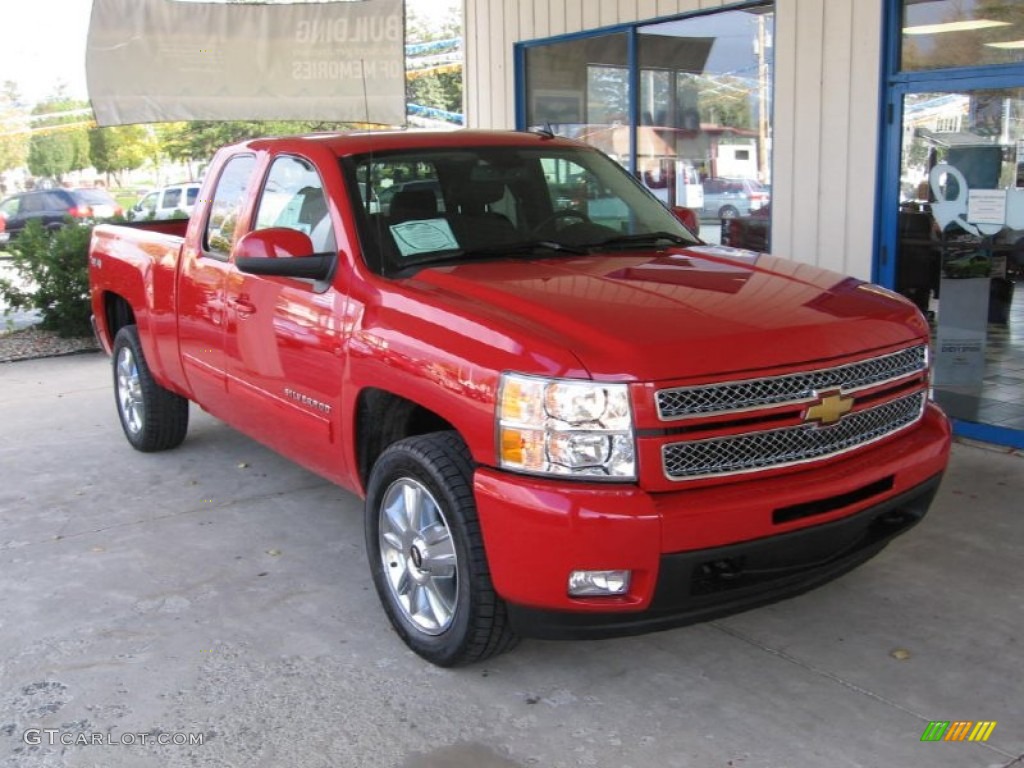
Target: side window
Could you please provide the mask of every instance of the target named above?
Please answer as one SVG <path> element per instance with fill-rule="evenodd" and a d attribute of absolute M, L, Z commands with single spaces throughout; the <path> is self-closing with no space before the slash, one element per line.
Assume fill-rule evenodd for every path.
<path fill-rule="evenodd" d="M 209 252 L 227 257 L 234 245 L 236 225 L 244 204 L 250 180 L 255 164 L 255 156 L 243 155 L 232 158 L 223 169 L 213 196 L 210 215 L 207 224 L 204 241 L 206 248 Z"/>
<path fill-rule="evenodd" d="M 46 197 L 45 193 L 37 193 L 28 195 L 22 198 L 21 213 L 24 214 L 38 213 L 44 210 L 43 203 Z"/>
<path fill-rule="evenodd" d="M 22 198 L 13 198 L 6 201 L 0 206 L 0 215 L 7 217 L 11 217 L 16 216 L 19 212 L 19 208 Z"/>
<path fill-rule="evenodd" d="M 153 213 L 156 207 L 159 192 L 151 192 L 144 197 L 138 204 L 138 208 L 143 212 L 149 214 Z"/>
<path fill-rule="evenodd" d="M 165 190 L 163 204 L 162 208 L 177 208 L 180 204 L 182 190 L 179 188 Z"/>
<path fill-rule="evenodd" d="M 262 193 L 256 218 L 255 228 L 284 227 L 294 229 L 309 235 L 316 253 L 336 250 L 336 241 L 322 182 L 314 166 L 307 159 L 291 156 L 281 156 L 273 162 Z"/>
<path fill-rule="evenodd" d="M 186 205 L 190 206 L 194 206 L 199 192 L 199 187 L 189 187 L 187 190 Z"/>
<path fill-rule="evenodd" d="M 74 207 L 75 203 L 73 199 L 69 199 L 66 193 L 54 192 L 48 192 L 41 202 L 40 210 L 48 212 L 55 211 L 65 212 Z"/>

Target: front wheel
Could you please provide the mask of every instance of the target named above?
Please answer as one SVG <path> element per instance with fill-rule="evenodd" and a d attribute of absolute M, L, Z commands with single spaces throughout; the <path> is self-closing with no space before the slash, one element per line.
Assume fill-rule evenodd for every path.
<path fill-rule="evenodd" d="M 154 380 L 143 355 L 136 326 L 128 325 L 118 331 L 113 344 L 113 371 L 115 396 L 118 413 L 125 435 L 131 445 L 139 451 L 154 452 L 177 447 L 185 438 L 188 426 L 188 400 L 162 387 Z"/>
<path fill-rule="evenodd" d="M 369 479 L 365 513 L 366 544 L 373 581 L 389 619 L 398 634 L 413 651 L 434 664 L 447 667 L 477 662 L 512 648 L 518 640 L 509 627 L 504 602 L 496 595 L 490 578 L 472 490 L 472 464 L 466 446 L 455 432 L 440 432 L 401 440 L 389 446 L 375 463 Z"/>

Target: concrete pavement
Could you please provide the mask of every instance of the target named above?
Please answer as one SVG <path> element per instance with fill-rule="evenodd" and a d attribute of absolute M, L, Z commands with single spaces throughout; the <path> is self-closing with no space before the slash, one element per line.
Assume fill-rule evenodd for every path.
<path fill-rule="evenodd" d="M 1024 461 L 1017 455 L 960 444 L 934 510 L 923 523 L 862 568 L 808 595 L 712 623 L 635 638 L 585 643 L 524 642 L 516 651 L 479 666 L 451 671 L 431 667 L 406 650 L 387 624 L 366 571 L 359 501 L 193 408 L 190 436 L 179 450 L 146 456 L 129 449 L 114 410 L 108 358 L 91 354 L 0 365 L 0 765 L 85 768 L 270 767 L 521 768 L 529 766 L 805 768 L 990 768 L 1024 764 Z M 919 741 L 930 720 L 992 720 L 998 723 L 987 744 Z"/>

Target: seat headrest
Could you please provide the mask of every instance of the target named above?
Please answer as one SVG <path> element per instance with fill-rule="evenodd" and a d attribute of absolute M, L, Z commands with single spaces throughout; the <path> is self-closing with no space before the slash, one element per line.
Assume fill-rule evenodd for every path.
<path fill-rule="evenodd" d="M 304 187 L 299 193 L 302 197 L 301 207 L 298 216 L 298 220 L 303 223 L 314 226 L 327 214 L 328 210 L 324 194 L 322 189 L 311 187 Z"/>
<path fill-rule="evenodd" d="M 399 221 L 414 219 L 421 219 L 436 218 L 438 211 L 437 199 L 433 190 L 402 190 L 395 194 L 390 204 L 389 215 L 392 220 Z"/>

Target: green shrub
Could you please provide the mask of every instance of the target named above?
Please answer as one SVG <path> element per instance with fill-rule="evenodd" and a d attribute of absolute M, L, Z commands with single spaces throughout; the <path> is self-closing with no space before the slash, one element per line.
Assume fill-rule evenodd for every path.
<path fill-rule="evenodd" d="M 92 226 L 73 224 L 48 232 L 36 221 L 29 223 L 17 239 L 8 246 L 13 269 L 21 280 L 27 284 L 25 288 L 17 288 L 9 279 L 0 279 L 0 295 L 8 306 L 14 309 L 38 309 L 42 315 L 41 328 L 57 331 L 61 337 L 88 336 L 91 332 L 88 269 L 88 251 Z"/>

